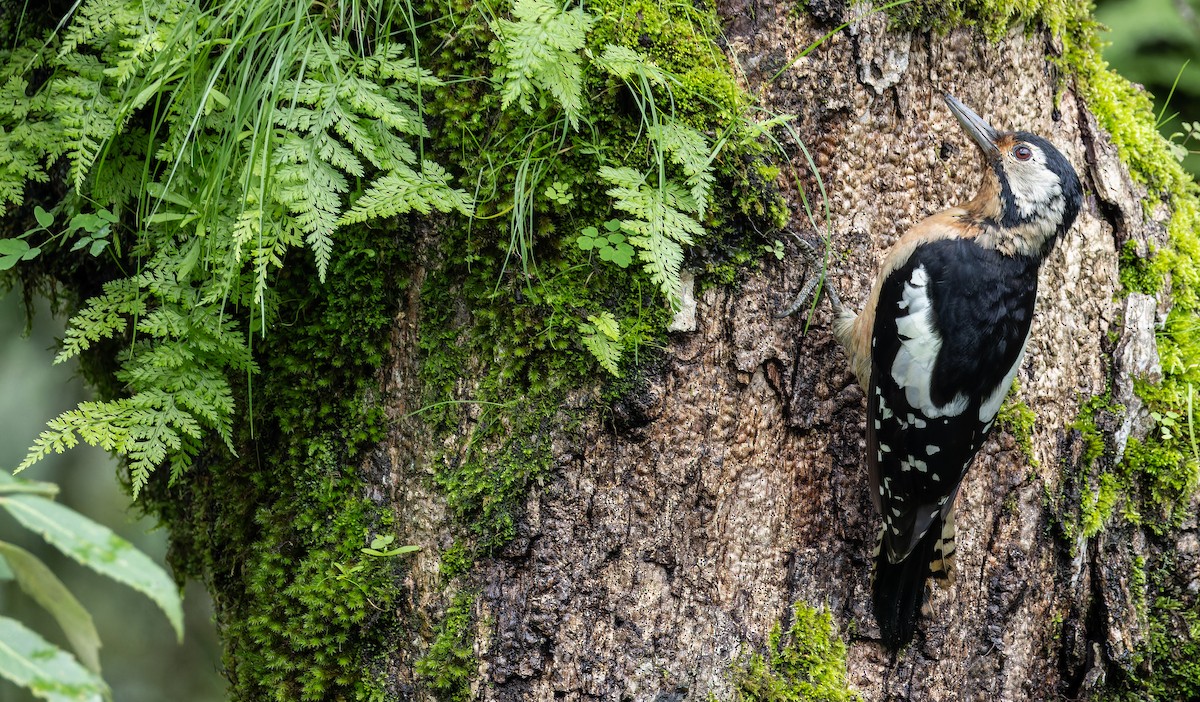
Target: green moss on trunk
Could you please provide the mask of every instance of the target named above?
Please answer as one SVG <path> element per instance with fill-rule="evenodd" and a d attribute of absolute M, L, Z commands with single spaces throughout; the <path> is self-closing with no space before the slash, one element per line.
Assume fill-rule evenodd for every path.
<path fill-rule="evenodd" d="M 792 620 L 785 633 L 778 622 L 770 631 L 765 652 L 741 656 L 733 665 L 733 680 L 736 692 L 734 699 L 743 702 L 853 702 L 862 698 L 847 686 L 846 644 L 838 635 L 829 612 L 812 608 L 798 601 L 792 609 Z"/>
<path fill-rule="evenodd" d="M 277 288 L 296 316 L 255 346 L 263 373 L 243 389 L 247 405 L 254 408 L 254 422 L 241 433 L 237 458 L 220 451 L 208 454 L 173 487 L 153 480 L 145 507 L 161 515 L 172 531 L 171 563 L 179 576 L 205 580 L 216 604 L 233 700 L 361 700 L 378 698 L 384 688 L 384 661 L 400 629 L 395 617 L 399 560 L 362 554 L 374 534 L 391 534 L 391 509 L 366 498 L 364 455 L 387 431 L 382 410 L 375 400 L 396 304 L 407 283 L 397 274 L 405 265 L 404 248 L 390 232 L 361 229 L 344 241 L 345 254 L 336 258 L 323 287 L 303 264 L 287 269 Z"/>

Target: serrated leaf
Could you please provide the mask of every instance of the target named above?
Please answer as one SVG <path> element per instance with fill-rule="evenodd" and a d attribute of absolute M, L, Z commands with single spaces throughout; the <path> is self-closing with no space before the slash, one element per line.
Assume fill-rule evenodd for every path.
<path fill-rule="evenodd" d="M 183 626 L 180 596 L 175 584 L 162 568 L 126 540 L 118 536 L 109 529 L 58 503 L 33 495 L 13 495 L 0 498 L 0 504 L 22 525 L 38 534 L 69 557 L 103 575 L 137 590 L 157 604 L 167 617 L 178 638 L 182 640 Z"/>
<path fill-rule="evenodd" d="M 611 340 L 616 342 L 619 338 L 619 323 L 611 312 L 607 311 L 603 311 L 598 315 L 589 316 L 588 319 L 597 329 Z"/>
<path fill-rule="evenodd" d="M 666 85 L 666 76 L 658 66 L 643 55 L 632 49 L 621 45 L 607 44 L 603 53 L 594 61 L 598 66 L 624 81 L 636 76 L 641 76 L 651 83 L 661 85 Z"/>
<path fill-rule="evenodd" d="M 501 39 L 495 77 L 500 84 L 502 110 L 515 103 L 526 113 L 532 113 L 531 97 L 543 104 L 547 93 L 559 104 L 572 127 L 577 127 L 582 110 L 582 50 L 588 33 L 597 19 L 581 7 L 571 10 L 564 10 L 553 0 L 516 0 L 511 8 L 514 21 L 500 19 L 492 28 Z"/>
<path fill-rule="evenodd" d="M 30 691 L 34 696 L 49 702 L 101 702 L 108 697 L 108 689 L 102 679 L 79 664 L 71 655 L 50 643 L 14 619 L 0 616 L 0 676 Z"/>
<path fill-rule="evenodd" d="M 22 590 L 54 617 L 81 661 L 89 669 L 96 673 L 100 672 L 99 650 L 101 646 L 100 638 L 91 616 L 55 574 L 39 559 L 28 551 L 8 542 L 0 541 L 0 554 L 7 563 Z"/>
<path fill-rule="evenodd" d="M 589 327 L 581 324 L 580 330 L 583 343 L 585 347 L 597 360 L 603 368 L 614 376 L 620 377 L 619 363 L 622 355 L 621 347 L 604 334 L 597 332 L 590 332 Z"/>

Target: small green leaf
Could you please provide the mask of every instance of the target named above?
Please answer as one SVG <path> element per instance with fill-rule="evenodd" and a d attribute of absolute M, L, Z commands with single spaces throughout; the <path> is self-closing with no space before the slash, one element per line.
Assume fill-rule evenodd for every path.
<path fill-rule="evenodd" d="M 81 229 L 93 233 L 105 226 L 105 221 L 95 213 L 79 213 L 72 218 L 68 228 L 68 232 L 73 232 Z"/>
<path fill-rule="evenodd" d="M 70 250 L 73 252 L 85 248 L 88 244 L 92 243 L 92 239 L 89 237 L 83 237 L 75 241 L 73 245 Z"/>
<path fill-rule="evenodd" d="M 406 545 L 385 551 L 381 551 L 373 548 L 364 548 L 360 550 L 365 554 L 377 557 L 391 557 L 419 551 L 422 547 L 414 545 Z"/>
<path fill-rule="evenodd" d="M 626 268 L 631 264 L 635 251 L 633 247 L 628 244 L 622 243 L 617 246 L 613 256 L 612 261 L 622 268 Z"/>
<path fill-rule="evenodd" d="M 48 228 L 53 224 L 54 216 L 39 205 L 34 208 L 35 219 L 42 228 Z"/>
<path fill-rule="evenodd" d="M 108 246 L 110 242 L 104 239 L 93 239 L 89 253 L 94 257 L 97 256 Z"/>
<path fill-rule="evenodd" d="M 597 330 L 613 341 L 619 340 L 619 323 L 611 312 L 604 311 L 597 315 L 588 316 L 589 321 L 594 324 Z"/>
<path fill-rule="evenodd" d="M 605 229 L 611 232 L 618 231 L 622 226 L 621 221 L 616 219 L 611 219 L 604 222 L 603 225 Z"/>
<path fill-rule="evenodd" d="M 613 232 L 606 237 L 608 242 L 614 245 L 619 244 L 625 241 L 624 235 L 619 232 Z"/>
<path fill-rule="evenodd" d="M 100 672 L 99 650 L 101 646 L 100 638 L 91 616 L 55 574 L 39 559 L 28 551 L 10 543 L 0 541 L 0 553 L 10 566 L 21 589 L 43 608 L 52 615 L 63 631 L 76 654 L 86 667 L 96 673 Z"/>
<path fill-rule="evenodd" d="M 370 548 L 375 549 L 382 549 L 390 545 L 395 540 L 395 536 L 391 534 L 384 535 L 377 535 L 371 540 Z"/>
<path fill-rule="evenodd" d="M 0 616 L 0 676 L 32 692 L 34 696 L 49 702 L 101 702 L 108 697 L 109 691 L 102 679 L 79 664 L 71 655 L 48 642 L 16 620 Z"/>
<path fill-rule="evenodd" d="M 584 235 L 582 235 L 577 238 L 576 243 L 581 250 L 588 251 L 592 250 L 594 248 L 595 240 L 591 237 Z"/>
<path fill-rule="evenodd" d="M 21 256 L 21 260 L 30 260 L 34 258 L 39 255 L 41 251 L 40 247 L 33 247 L 24 252 Z"/>
<path fill-rule="evenodd" d="M 608 261 L 612 261 L 615 250 L 611 247 L 606 245 L 599 249 L 599 257 L 603 260 Z"/>
<path fill-rule="evenodd" d="M 23 254 L 30 249 L 29 243 L 21 239 L 0 239 L 0 256 L 18 256 Z"/>
<path fill-rule="evenodd" d="M 8 270 L 14 267 L 16 263 L 20 261 L 21 259 L 19 255 L 14 256 L 10 255 L 11 256 L 4 256 L 0 257 L 0 271 Z"/>
<path fill-rule="evenodd" d="M 0 507 L 6 508 L 13 517 L 25 527 L 43 536 L 45 540 L 76 561 L 110 578 L 141 592 L 157 604 L 167 617 L 180 640 L 183 633 L 182 609 L 178 588 L 164 570 L 147 556 L 107 528 L 55 502 L 33 495 L 13 495 L 0 498 Z"/>

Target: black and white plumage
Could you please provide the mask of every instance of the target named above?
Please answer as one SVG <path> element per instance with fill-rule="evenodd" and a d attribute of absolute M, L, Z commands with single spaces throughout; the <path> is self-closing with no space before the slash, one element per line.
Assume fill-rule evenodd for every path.
<path fill-rule="evenodd" d="M 954 503 L 962 477 L 990 431 L 1022 361 L 1034 313 L 1039 268 L 1058 240 L 1073 224 L 1082 201 L 1079 179 L 1068 161 L 1044 138 L 1025 132 L 998 132 L 954 97 L 946 96 L 948 107 L 985 155 L 986 166 L 980 192 L 969 202 L 931 216 L 907 231 L 887 255 L 861 315 L 845 310 L 830 289 L 836 317 L 834 330 L 868 399 L 867 456 L 872 500 L 883 519 L 872 587 L 873 606 L 885 645 L 894 650 L 911 641 L 925 596 L 925 582 L 931 575 L 947 585 L 952 582 L 954 554 Z"/>

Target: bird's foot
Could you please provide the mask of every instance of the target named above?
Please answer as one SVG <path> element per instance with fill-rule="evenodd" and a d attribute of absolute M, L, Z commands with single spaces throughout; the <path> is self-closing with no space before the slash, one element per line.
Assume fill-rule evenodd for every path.
<path fill-rule="evenodd" d="M 825 259 L 815 246 L 792 231 L 786 230 L 796 242 L 800 251 L 806 262 L 806 267 L 811 273 L 792 303 L 785 309 L 774 315 L 779 318 L 790 316 L 802 308 L 815 293 L 814 305 L 822 295 L 827 295 L 833 308 L 837 312 L 842 309 L 841 301 L 836 291 L 826 278 L 826 263 Z"/>

